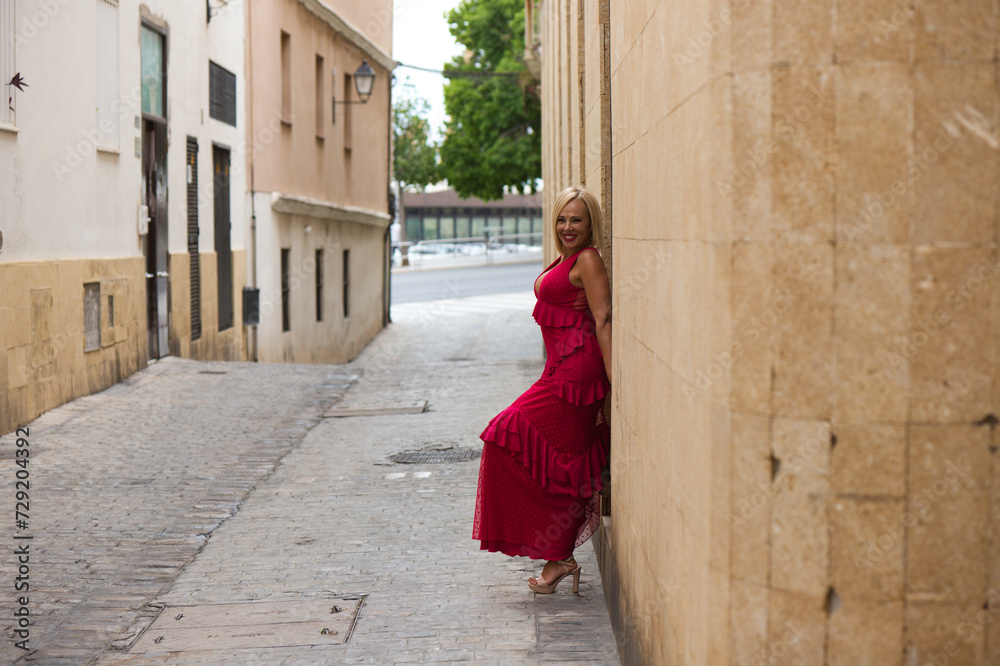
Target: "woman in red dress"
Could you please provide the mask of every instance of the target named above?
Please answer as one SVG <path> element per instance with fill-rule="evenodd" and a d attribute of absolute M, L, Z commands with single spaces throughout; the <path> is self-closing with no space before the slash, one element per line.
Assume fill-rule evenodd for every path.
<path fill-rule="evenodd" d="M 602 417 L 603 402 L 610 388 L 611 348 L 611 300 L 606 268 L 595 246 L 601 245 L 601 209 L 595 197 L 584 188 L 567 188 L 558 196 L 553 207 L 552 230 L 560 256 L 536 279 L 534 287 L 537 302 L 532 315 L 541 328 L 547 358 L 542 377 L 510 406 L 492 419 L 480 437 L 484 441 L 472 538 L 481 540 L 481 550 L 548 560 L 538 578 L 529 578 L 529 587 L 537 593 L 551 593 L 562 578 L 572 574 L 576 594 L 581 570 L 572 556 L 575 547 L 585 542 L 595 532 L 600 520 L 597 492 L 602 488 L 602 471 L 609 457 L 609 429 Z"/>

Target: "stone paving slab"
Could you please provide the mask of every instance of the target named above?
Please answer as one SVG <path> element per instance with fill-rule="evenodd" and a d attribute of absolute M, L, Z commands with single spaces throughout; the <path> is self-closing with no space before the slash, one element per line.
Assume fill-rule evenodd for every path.
<path fill-rule="evenodd" d="M 580 597 L 565 582 L 554 595 L 533 595 L 525 583 L 540 567 L 531 560 L 481 552 L 470 537 L 479 461 L 433 464 L 394 464 L 388 456 L 405 450 L 481 447 L 478 435 L 488 421 L 539 376 L 543 364 L 540 334 L 530 316 L 531 292 L 494 301 L 493 311 L 471 298 L 444 304 L 413 304 L 393 312 L 394 321 L 354 362 L 345 366 L 279 366 L 173 361 L 157 364 L 127 384 L 48 413 L 32 436 L 39 446 L 39 485 L 51 489 L 32 529 L 39 535 L 61 535 L 37 569 L 47 584 L 38 589 L 38 613 L 32 635 L 35 663 L 162 664 L 387 664 L 457 662 L 483 664 L 619 664 L 592 546 L 588 544 L 576 552 L 583 569 Z M 366 595 L 348 644 L 260 648 L 237 648 L 125 651 L 166 607 L 253 602 L 295 602 Z M 411 404 L 427 399 L 427 412 L 322 419 L 333 405 L 342 410 Z M 206 405 L 200 387 L 220 380 L 218 404 Z M 170 412 L 157 427 L 144 425 L 154 407 Z M 267 411 L 246 404 L 258 400 L 258 391 L 266 394 Z M 201 375 L 201 369 L 228 370 L 230 375 Z M 215 414 L 215 425 L 205 425 L 203 412 Z M 0 657 L 17 656 L 6 642 Z M 87 455 L 100 446 L 108 455 Z"/>
<path fill-rule="evenodd" d="M 11 510 L 4 528 L 10 545 L 15 534 L 30 535 L 29 589 L 30 639 L 27 652 L 15 646 L 13 615 L 16 598 L 11 584 L 0 597 L 0 663 L 18 662 L 82 664 L 102 653 L 149 601 L 167 590 L 185 565 L 191 562 L 217 527 L 236 513 L 243 500 L 346 390 L 354 377 L 343 367 L 208 363 L 166 358 L 101 393 L 83 397 L 43 415 L 30 424 L 29 529 L 15 529 L 13 511 L 15 433 L 0 438 L 0 456 L 8 459 L 4 466 Z M 0 563 L 5 581 L 14 581 L 16 561 L 9 555 Z"/>

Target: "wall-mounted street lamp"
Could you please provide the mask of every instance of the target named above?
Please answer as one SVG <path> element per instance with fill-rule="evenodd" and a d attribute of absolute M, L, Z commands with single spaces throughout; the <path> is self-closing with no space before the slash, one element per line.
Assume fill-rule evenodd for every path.
<path fill-rule="evenodd" d="M 362 64 L 353 75 L 356 91 L 360 99 L 358 100 L 333 100 L 334 104 L 363 104 L 367 102 L 372 92 L 374 81 L 376 74 L 368 64 L 367 58 Z"/>

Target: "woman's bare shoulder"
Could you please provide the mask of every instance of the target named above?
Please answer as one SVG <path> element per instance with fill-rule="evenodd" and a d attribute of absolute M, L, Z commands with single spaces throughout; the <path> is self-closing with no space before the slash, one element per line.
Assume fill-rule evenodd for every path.
<path fill-rule="evenodd" d="M 606 273 L 605 266 L 602 258 L 596 248 L 590 247 L 586 247 L 579 255 L 575 263 L 575 267 L 578 267 L 585 272 L 595 272 Z"/>

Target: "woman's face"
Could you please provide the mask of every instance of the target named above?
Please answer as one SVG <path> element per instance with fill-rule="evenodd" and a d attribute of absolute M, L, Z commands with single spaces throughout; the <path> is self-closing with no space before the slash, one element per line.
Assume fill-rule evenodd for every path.
<path fill-rule="evenodd" d="M 580 199 L 576 199 L 566 204 L 560 212 L 556 220 L 556 231 L 564 247 L 564 254 L 569 255 L 591 244 L 591 225 L 589 212 L 584 202 Z"/>

